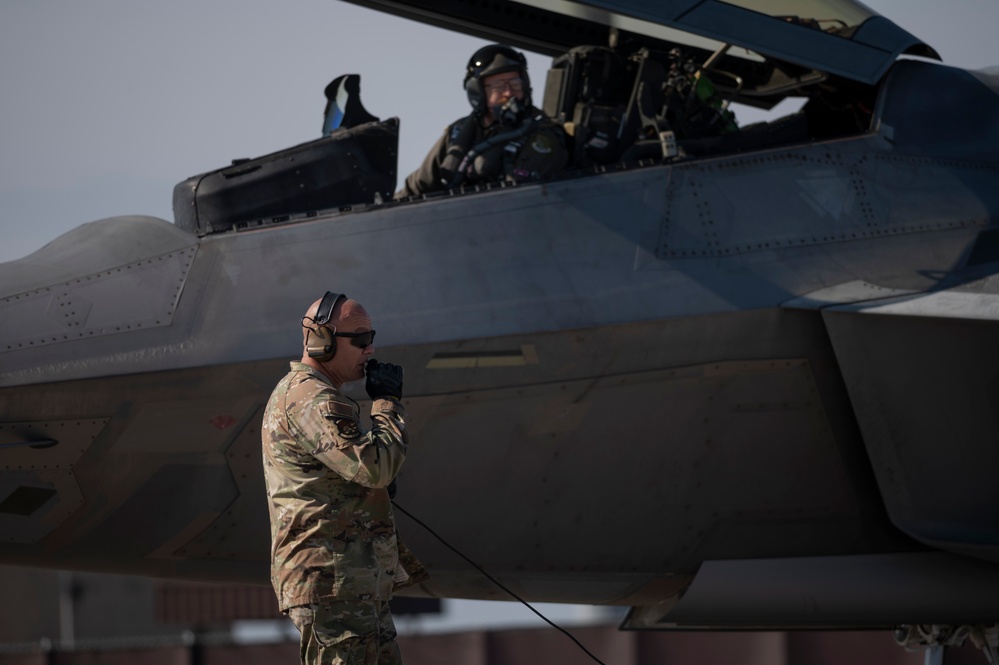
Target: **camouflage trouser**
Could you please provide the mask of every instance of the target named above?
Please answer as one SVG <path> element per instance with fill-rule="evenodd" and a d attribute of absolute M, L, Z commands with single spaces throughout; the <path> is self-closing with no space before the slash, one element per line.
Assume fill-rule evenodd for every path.
<path fill-rule="evenodd" d="M 301 660 L 303 665 L 401 665 L 402 661 L 396 640 L 396 631 L 387 602 L 365 601 L 332 601 L 326 604 L 293 607 L 288 610 L 288 615 L 301 633 Z"/>

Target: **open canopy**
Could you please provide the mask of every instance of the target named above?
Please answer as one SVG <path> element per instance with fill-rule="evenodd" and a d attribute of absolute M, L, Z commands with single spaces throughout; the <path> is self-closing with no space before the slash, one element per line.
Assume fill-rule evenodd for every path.
<path fill-rule="evenodd" d="M 940 59 L 934 50 L 896 25 L 855 0 L 573 0 L 492 0 L 488 2 L 455 2 L 451 0 L 347 0 L 357 4 L 442 27 L 556 56 L 579 44 L 607 44 L 613 32 L 646 46 L 664 48 L 680 44 L 712 51 L 723 44 L 747 49 L 766 58 L 868 84 L 876 83 L 900 54 L 911 54 Z M 739 57 L 740 49 L 731 49 L 726 57 Z"/>

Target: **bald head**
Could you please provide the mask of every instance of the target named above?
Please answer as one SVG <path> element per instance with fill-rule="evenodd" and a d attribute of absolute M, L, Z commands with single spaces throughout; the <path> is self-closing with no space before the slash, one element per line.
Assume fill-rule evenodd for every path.
<path fill-rule="evenodd" d="M 323 361 L 309 356 L 308 345 L 312 334 L 313 345 L 317 342 L 314 331 L 318 327 L 315 322 L 322 302 L 320 298 L 309 307 L 302 322 L 303 326 L 303 362 L 321 371 L 338 387 L 346 382 L 363 378 L 363 367 L 366 360 L 374 351 L 374 344 L 361 348 L 349 343 L 336 345 L 336 351 L 331 359 Z M 322 326 L 330 332 L 349 333 L 372 331 L 372 325 L 368 313 L 360 303 L 352 299 L 340 298 L 334 305 L 328 321 Z"/>
<path fill-rule="evenodd" d="M 341 330 L 343 326 L 359 319 L 366 321 L 371 320 L 364 308 L 358 301 L 348 298 L 339 298 L 332 310 L 328 321 L 324 326 L 333 329 Z M 312 303 L 305 314 L 303 321 L 303 347 L 307 344 L 310 330 L 317 327 L 314 322 L 318 314 L 322 298 Z"/>

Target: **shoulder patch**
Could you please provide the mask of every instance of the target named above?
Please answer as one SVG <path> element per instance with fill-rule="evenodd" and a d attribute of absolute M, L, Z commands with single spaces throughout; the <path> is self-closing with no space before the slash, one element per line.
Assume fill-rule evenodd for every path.
<path fill-rule="evenodd" d="M 356 418 L 353 408 L 349 405 L 331 400 L 326 400 L 319 405 L 320 412 L 325 419 L 333 419 L 339 417 L 346 417 L 352 419 Z"/>
<path fill-rule="evenodd" d="M 532 138 L 531 148 L 537 153 L 546 155 L 552 153 L 553 147 L 552 139 L 544 134 L 537 134 Z"/>
<path fill-rule="evenodd" d="M 361 430 L 358 422 L 349 418 L 335 418 L 334 423 L 336 426 L 341 437 L 345 439 L 353 439 L 361 436 Z"/>

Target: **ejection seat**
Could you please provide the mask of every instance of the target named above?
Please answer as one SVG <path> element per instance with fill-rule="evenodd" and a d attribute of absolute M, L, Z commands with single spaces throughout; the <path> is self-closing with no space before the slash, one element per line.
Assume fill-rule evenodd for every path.
<path fill-rule="evenodd" d="M 808 126 L 802 114 L 771 123 L 763 123 L 740 129 L 725 100 L 717 93 L 713 79 L 726 80 L 726 86 L 738 97 L 742 83 L 739 76 L 712 68 L 713 61 L 724 56 L 729 46 L 725 45 L 702 65 L 678 47 L 664 52 L 642 48 L 626 56 L 618 49 L 602 46 L 583 46 L 574 48 L 554 60 L 546 82 L 543 109 L 547 115 L 563 125 L 568 135 L 573 165 L 577 167 L 652 159 L 659 160 L 677 157 L 730 153 L 807 140 Z"/>

